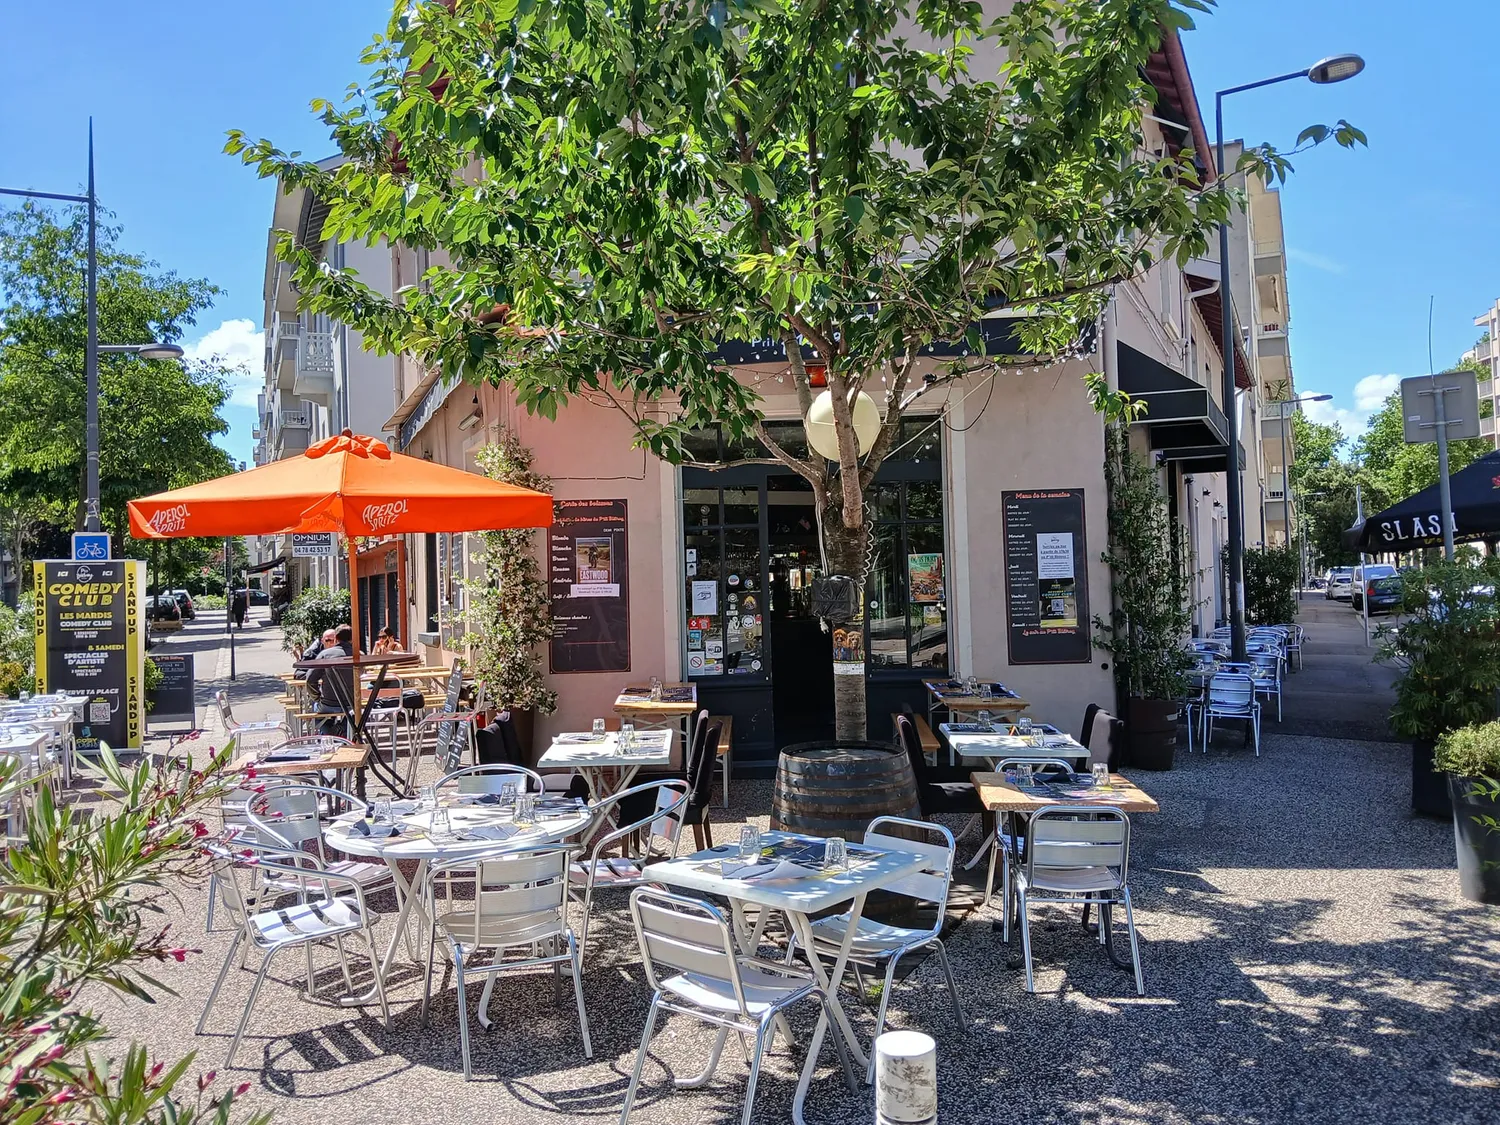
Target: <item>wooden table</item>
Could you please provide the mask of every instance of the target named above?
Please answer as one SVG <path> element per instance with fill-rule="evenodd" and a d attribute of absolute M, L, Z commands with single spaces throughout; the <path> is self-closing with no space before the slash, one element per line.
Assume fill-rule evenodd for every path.
<path fill-rule="evenodd" d="M 345 713 L 345 720 L 351 730 L 351 740 L 365 743 L 373 750 L 378 751 L 378 747 L 367 725 L 374 704 L 385 684 L 390 669 L 394 666 L 419 664 L 420 656 L 409 653 L 392 653 L 383 655 L 367 654 L 351 657 L 344 656 L 330 659 L 298 660 L 293 665 L 297 670 L 319 668 L 329 671 L 348 669 L 350 680 L 357 684 L 353 699 L 347 698 L 351 684 L 345 681 L 341 673 L 327 678 Z M 365 762 L 396 795 L 406 795 L 406 784 L 393 770 L 384 766 L 377 753 Z M 373 687 L 360 705 L 366 689 L 361 681 L 365 667 L 378 668 Z M 361 789 L 364 775 L 360 773 Z"/>
<path fill-rule="evenodd" d="M 331 752 L 318 757 L 294 761 L 264 762 L 254 753 L 235 760 L 230 768 L 236 772 L 253 769 L 258 776 L 293 776 L 330 770 L 343 771 L 362 769 L 365 765 L 370 751 L 368 746 L 362 743 L 346 746 L 341 746 Z"/>
<path fill-rule="evenodd" d="M 1016 786 L 1007 782 L 1002 774 L 991 772 L 973 772 L 971 778 L 982 804 L 990 811 L 1029 815 L 1042 808 L 1057 805 L 1077 806 L 1080 812 L 1099 807 L 1115 808 L 1127 813 L 1155 813 L 1160 811 L 1156 801 L 1132 782 L 1118 774 L 1111 774 L 1111 786 L 1106 790 L 1095 789 L 1090 796 L 1083 798 L 1062 798 L 1049 793 Z"/>
<path fill-rule="evenodd" d="M 959 714 L 971 715 L 983 710 L 998 713 L 1020 714 L 1030 708 L 1029 702 L 1017 696 L 993 695 L 986 697 L 978 693 L 970 694 L 965 689 L 950 687 L 951 681 L 946 679 L 923 679 L 923 684 L 929 695 L 929 722 L 933 719 L 938 709 L 946 709 L 950 715 Z"/>
<path fill-rule="evenodd" d="M 663 683 L 663 700 L 651 701 L 649 685 L 634 684 L 625 686 L 615 701 L 614 710 L 625 721 L 631 721 L 638 729 L 676 729 L 682 734 L 684 748 L 691 745 L 691 725 L 693 717 L 698 710 L 697 685 L 692 683 Z M 674 694 L 685 698 L 671 699 Z"/>

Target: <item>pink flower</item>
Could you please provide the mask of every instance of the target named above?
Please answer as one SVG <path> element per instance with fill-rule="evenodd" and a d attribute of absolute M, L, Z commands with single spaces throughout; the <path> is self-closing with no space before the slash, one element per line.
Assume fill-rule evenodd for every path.
<path fill-rule="evenodd" d="M 247 1093 L 251 1087 L 251 1082 L 244 1082 L 237 1086 L 234 1092 L 234 1097 L 241 1097 Z"/>
<path fill-rule="evenodd" d="M 160 1074 L 164 1068 L 164 1062 L 158 1061 L 151 1069 L 146 1077 L 148 1081 L 156 1079 Z"/>
<path fill-rule="evenodd" d="M 32 1063 L 32 1067 L 40 1067 L 45 1066 L 56 1060 L 66 1053 L 66 1047 L 61 1044 L 57 1044 L 47 1050 L 42 1054 Z"/>
<path fill-rule="evenodd" d="M 201 821 L 193 821 L 192 824 L 194 838 L 201 838 L 209 834 L 209 830 L 205 824 Z"/>
<path fill-rule="evenodd" d="M 178 947 L 167 951 L 167 955 L 171 957 L 180 963 L 185 962 L 187 955 L 191 952 L 198 952 L 196 951 L 191 951 L 185 948 Z"/>
<path fill-rule="evenodd" d="M 26 1033 L 32 1035 L 36 1035 L 45 1034 L 53 1028 L 51 1022 L 34 1025 L 25 1029 Z"/>
<path fill-rule="evenodd" d="M 201 1091 L 207 1088 L 215 1079 L 216 1075 L 216 1071 L 210 1071 L 205 1074 L 200 1076 L 197 1081 L 199 1091 Z"/>
<path fill-rule="evenodd" d="M 77 1100 L 77 1094 L 72 1090 L 66 1088 L 57 1092 L 47 1099 L 47 1103 L 53 1105 L 62 1105 Z"/>

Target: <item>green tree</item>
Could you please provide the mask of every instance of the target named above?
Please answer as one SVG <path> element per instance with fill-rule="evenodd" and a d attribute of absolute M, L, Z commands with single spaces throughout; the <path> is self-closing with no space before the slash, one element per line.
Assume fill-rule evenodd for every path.
<path fill-rule="evenodd" d="M 1313 470 L 1326 468 L 1334 462 L 1347 441 L 1338 423 L 1319 423 L 1308 418 L 1299 409 L 1291 418 L 1293 460 L 1289 473 L 1294 488 L 1300 487 L 1308 474 Z"/>
<path fill-rule="evenodd" d="M 55 215 L 30 202 L 0 216 L 0 496 L 9 508 L 60 526 L 82 527 L 84 470 L 85 220 L 79 209 Z M 100 356 L 100 481 L 102 522 L 121 545 L 127 528 L 126 501 L 231 471 L 229 456 L 212 441 L 228 428 L 220 413 L 229 395 L 225 373 L 218 362 L 181 363 Z M 220 291 L 206 281 L 182 278 L 118 247 L 119 229 L 105 224 L 99 230 L 98 320 L 100 340 L 113 343 L 179 340 Z"/>
<path fill-rule="evenodd" d="M 1328 465 L 1308 470 L 1300 493 L 1302 526 L 1317 566 L 1350 565 L 1358 562 L 1358 554 L 1344 549 L 1341 540 L 1342 532 L 1355 524 L 1357 511 L 1355 485 L 1361 485 L 1363 509 L 1367 515 L 1381 510 L 1394 502 L 1384 488 L 1384 484 L 1372 471 L 1347 461 L 1333 460 Z"/>
<path fill-rule="evenodd" d="M 1165 256 L 1184 261 L 1203 252 L 1235 193 L 1226 183 L 1202 184 L 1192 151 L 1155 153 L 1144 143 L 1142 117 L 1155 99 L 1143 72 L 1166 27 L 1184 27 L 1207 0 L 1019 0 L 1001 17 L 979 5 L 910 0 L 638 0 L 622 6 L 603 0 L 404 0 L 363 59 L 374 71 L 346 109 L 315 101 L 347 161 L 331 173 L 234 131 L 227 147 L 266 176 L 309 189 L 330 204 L 325 235 L 443 249 L 418 286 L 389 300 L 283 235 L 276 252 L 291 263 L 304 306 L 360 328 L 368 347 L 414 354 L 454 376 L 507 383 L 527 408 L 548 417 L 577 393 L 607 395 L 630 416 L 642 446 L 675 461 L 690 430 L 719 423 L 735 438 L 754 437 L 812 488 L 827 570 L 860 577 L 869 567 L 866 492 L 898 433 L 904 408 L 959 377 L 978 385 L 1004 371 L 1074 354 L 1113 286 Z M 782 345 L 804 418 L 815 400 L 806 361 L 824 363 L 838 456 L 799 457 L 765 432 L 754 394 L 718 356 L 724 340 L 772 340 Z M 864 677 L 836 676 L 835 712 L 840 737 L 864 734 Z M 1016 309 L 1019 347 L 989 348 L 975 326 L 985 313 Z M 883 424 L 865 447 L 853 422 L 860 392 L 875 398 Z M 919 353 L 935 341 L 966 341 L 968 356 L 935 362 Z M 1363 137 L 1344 122 L 1304 134 L 1356 145 Z M 1263 149 L 1248 159 L 1284 176 L 1286 158 Z M 1095 381 L 1095 402 L 1111 409 L 1121 404 Z"/>

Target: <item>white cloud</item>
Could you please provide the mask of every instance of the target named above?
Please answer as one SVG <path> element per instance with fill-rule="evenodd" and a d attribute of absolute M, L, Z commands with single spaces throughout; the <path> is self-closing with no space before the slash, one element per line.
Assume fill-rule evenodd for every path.
<path fill-rule="evenodd" d="M 1338 405 L 1337 396 L 1332 400 L 1318 402 L 1308 401 L 1303 404 L 1303 413 L 1312 421 L 1324 424 L 1338 424 L 1347 438 L 1356 438 L 1366 431 L 1371 415 L 1382 407 L 1389 395 L 1398 390 L 1401 378 L 1400 374 L 1376 374 L 1363 377 L 1355 385 L 1352 393 L 1354 401 L 1353 409 Z M 1299 389 L 1299 397 L 1309 397 L 1327 392 L 1315 389 Z"/>
<path fill-rule="evenodd" d="M 225 367 L 231 386 L 231 401 L 240 405 L 255 406 L 257 394 L 264 388 L 263 368 L 265 343 L 262 330 L 250 318 L 238 318 L 224 321 L 195 342 L 183 344 L 186 358 L 194 360 L 215 359 Z"/>
<path fill-rule="evenodd" d="M 1342 274 L 1346 271 L 1344 264 L 1336 260 L 1323 255 L 1293 247 L 1289 247 L 1286 254 L 1291 260 L 1321 271 L 1336 274 Z"/>

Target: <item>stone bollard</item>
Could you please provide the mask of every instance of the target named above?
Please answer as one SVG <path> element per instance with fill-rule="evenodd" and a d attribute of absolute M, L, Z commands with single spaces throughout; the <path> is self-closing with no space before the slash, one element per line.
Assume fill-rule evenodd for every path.
<path fill-rule="evenodd" d="M 937 1084 L 935 1043 L 931 1037 L 915 1031 L 892 1031 L 880 1035 L 875 1042 L 875 1125 L 935 1125 L 937 1118 Z"/>

